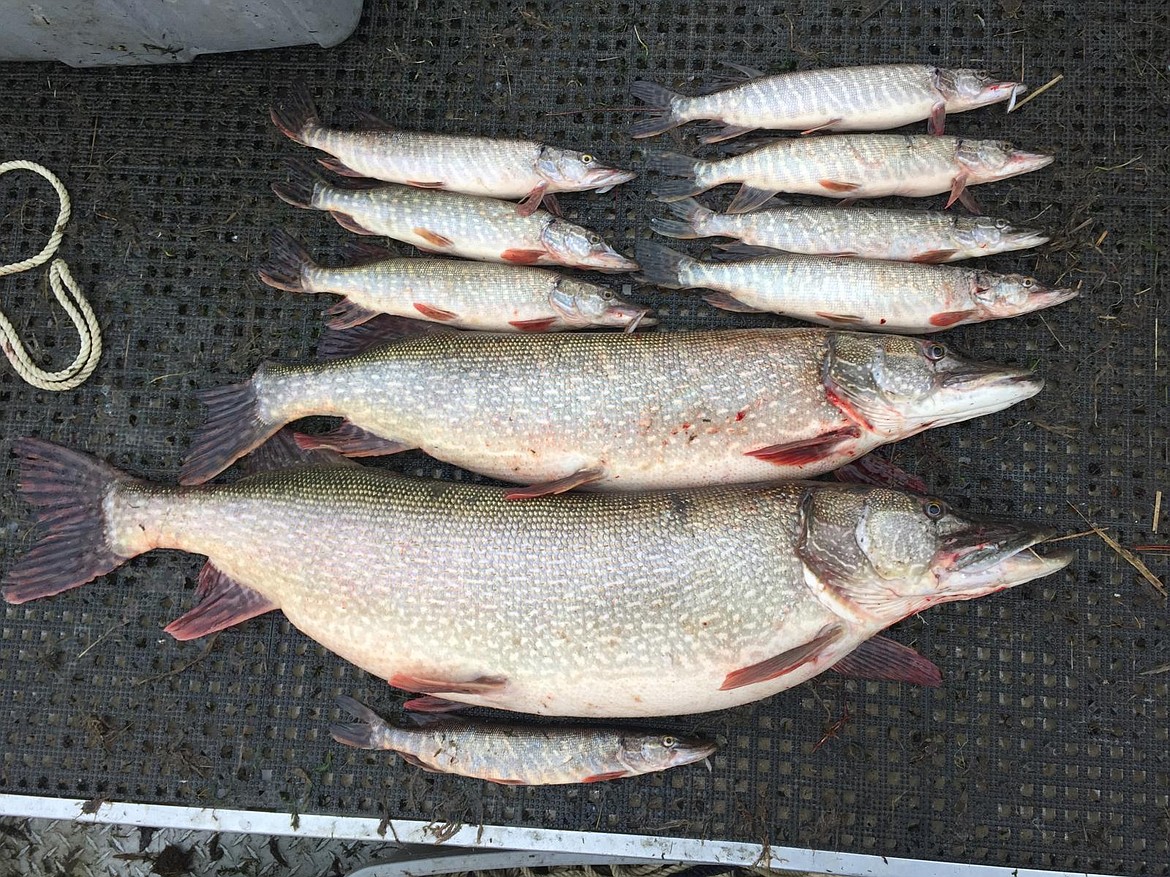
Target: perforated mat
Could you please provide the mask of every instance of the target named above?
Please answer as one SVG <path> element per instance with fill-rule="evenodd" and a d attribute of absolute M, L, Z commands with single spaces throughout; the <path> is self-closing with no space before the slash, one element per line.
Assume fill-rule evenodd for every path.
<path fill-rule="evenodd" d="M 1162 3 L 902 3 L 577 2 L 371 3 L 356 37 L 339 47 L 205 58 L 189 66 L 77 71 L 54 65 L 0 66 L 0 157 L 37 159 L 59 172 L 73 193 L 76 213 L 62 251 L 101 313 L 109 348 L 93 381 L 63 396 L 33 391 L 0 366 L 0 568 L 31 541 L 26 510 L 16 497 L 10 440 L 29 433 L 91 451 L 148 478 L 172 480 L 201 412 L 192 391 L 240 379 L 265 358 L 303 359 L 313 353 L 323 302 L 265 288 L 253 276 L 271 226 L 292 228 L 318 253 L 334 253 L 347 234 L 322 215 L 286 208 L 268 191 L 285 158 L 302 152 L 269 125 L 266 106 L 294 77 L 308 80 L 328 120 L 362 108 L 420 130 L 537 136 L 638 167 L 642 148 L 623 134 L 630 80 L 651 77 L 687 91 L 723 72 L 722 59 L 770 69 L 917 60 L 1022 73 L 1034 88 L 1063 72 L 1064 81 L 1008 117 L 1002 106 L 948 118 L 950 132 L 1005 137 L 1059 153 L 1051 169 L 978 190 L 987 211 L 1054 230 L 1057 241 L 1040 252 L 988 259 L 988 266 L 1085 284 L 1082 299 L 1039 315 L 951 332 L 947 338 L 976 357 L 1035 365 L 1050 381 L 1038 399 L 993 417 L 926 434 L 893 449 L 894 457 L 962 507 L 1051 521 L 1070 534 L 1089 529 L 1082 514 L 1127 545 L 1170 541 L 1170 495 L 1154 534 L 1155 495 L 1170 491 L 1167 469 L 1170 341 L 1160 275 L 1166 262 L 1169 28 Z M 273 613 L 206 641 L 176 644 L 160 628 L 190 606 L 200 558 L 158 551 L 79 591 L 18 607 L 0 605 L 0 791 L 58 796 L 719 838 L 917 858 L 1137 874 L 1170 874 L 1170 640 L 1166 602 L 1096 534 L 1077 539 L 1078 561 L 1065 573 L 979 601 L 936 608 L 893 631 L 941 666 L 946 683 L 938 690 L 825 678 L 750 707 L 662 724 L 720 734 L 722 749 L 712 766 L 587 787 L 549 790 L 506 788 L 418 772 L 387 756 L 343 750 L 326 733 L 336 694 L 348 693 L 392 714 L 401 695 L 322 650 Z M 29 175 L 0 179 L 0 255 L 5 262 L 37 251 L 57 211 L 49 190 Z M 562 197 L 569 216 L 598 229 L 623 250 L 648 235 L 650 178 L 607 194 Z M 48 362 L 68 362 L 75 342 L 39 279 L 3 280 L 0 297 Z M 783 322 L 715 312 L 690 294 L 632 293 L 660 306 L 666 328 Z M 412 453 L 390 464 L 446 478 L 452 471 Z M 1151 573 L 1166 578 L 1170 555 L 1144 554 Z M 692 149 L 694 133 L 641 144 Z"/>

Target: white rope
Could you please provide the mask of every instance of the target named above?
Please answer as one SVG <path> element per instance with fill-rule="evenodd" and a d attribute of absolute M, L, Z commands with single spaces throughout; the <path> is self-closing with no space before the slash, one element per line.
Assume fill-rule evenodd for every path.
<path fill-rule="evenodd" d="M 60 211 L 53 231 L 41 252 L 28 259 L 0 267 L 0 277 L 22 273 L 53 259 L 48 272 L 49 284 L 58 302 L 73 322 L 81 340 L 80 350 L 72 363 L 64 369 L 48 373 L 35 364 L 6 314 L 0 309 L 0 346 L 17 374 L 29 384 L 40 389 L 58 391 L 74 389 L 87 380 L 96 367 L 102 351 L 101 333 L 95 314 L 73 278 L 65 261 L 53 258 L 58 249 L 71 214 L 71 202 L 67 191 L 58 177 L 46 168 L 34 162 L 18 160 L 0 163 L 0 176 L 14 170 L 26 170 L 40 175 L 52 185 L 60 199 Z"/>

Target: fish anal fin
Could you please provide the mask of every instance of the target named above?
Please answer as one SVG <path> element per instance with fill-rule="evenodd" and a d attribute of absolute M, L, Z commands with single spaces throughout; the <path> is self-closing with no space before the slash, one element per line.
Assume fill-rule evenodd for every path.
<path fill-rule="evenodd" d="M 453 241 L 445 236 L 439 233 L 423 227 L 414 227 L 413 233 L 426 241 L 433 246 L 440 248 L 447 248 L 453 246 Z"/>
<path fill-rule="evenodd" d="M 410 753 L 396 750 L 401 758 L 409 764 L 430 773 L 442 773 L 442 771 L 428 765 L 416 756 Z"/>
<path fill-rule="evenodd" d="M 230 578 L 208 561 L 199 574 L 197 593 L 202 599 L 198 605 L 168 625 L 164 630 L 180 641 L 190 640 L 221 631 L 278 608 L 276 604 L 256 591 L 242 585 Z"/>
<path fill-rule="evenodd" d="M 713 132 L 706 134 L 700 138 L 700 142 L 704 144 L 711 144 L 725 141 L 738 137 L 756 130 L 756 126 L 744 126 L 726 125 Z"/>
<path fill-rule="evenodd" d="M 818 435 L 814 438 L 800 441 L 773 445 L 750 451 L 745 454 L 776 465 L 791 466 L 805 465 L 820 461 L 832 454 L 844 443 L 861 436 L 861 430 L 855 426 L 849 426 Z"/>
<path fill-rule="evenodd" d="M 331 156 L 325 157 L 318 157 L 317 162 L 323 167 L 339 175 L 354 178 L 362 178 L 366 175 L 354 170 L 346 165 L 335 157 Z"/>
<path fill-rule="evenodd" d="M 500 257 L 503 261 L 515 264 L 528 265 L 534 264 L 546 256 L 546 251 L 531 249 L 512 248 L 503 251 Z"/>
<path fill-rule="evenodd" d="M 458 315 L 455 313 L 429 304 L 416 302 L 412 305 L 418 312 L 429 319 L 442 322 L 450 321 L 456 319 Z"/>
<path fill-rule="evenodd" d="M 720 291 L 714 291 L 704 295 L 703 299 L 714 307 L 731 312 L 748 313 L 765 313 L 766 311 L 747 305 L 728 293 Z"/>
<path fill-rule="evenodd" d="M 474 695 L 495 693 L 504 689 L 508 682 L 504 677 L 494 676 L 483 676 L 464 681 L 448 680 L 416 676 L 409 674 L 396 674 L 388 679 L 390 685 L 409 691 L 430 694 L 452 693 Z"/>
<path fill-rule="evenodd" d="M 856 191 L 860 188 L 860 184 L 855 182 L 826 179 L 821 179 L 818 182 L 821 187 L 831 192 L 839 193 L 852 192 Z"/>
<path fill-rule="evenodd" d="M 343 228 L 353 233 L 361 235 L 375 236 L 377 233 L 370 230 L 360 224 L 351 215 L 338 211 L 329 211 L 337 223 Z"/>
<path fill-rule="evenodd" d="M 917 254 L 909 260 L 912 262 L 927 264 L 941 264 L 949 261 L 958 253 L 958 249 L 939 249 L 926 251 Z"/>
<path fill-rule="evenodd" d="M 719 690 L 731 690 L 772 680 L 792 672 L 814 660 L 827 648 L 843 636 L 844 628 L 839 624 L 832 624 L 824 628 L 810 641 L 781 653 L 765 660 L 733 672 L 727 675 Z"/>
<path fill-rule="evenodd" d="M 976 313 L 974 310 L 965 310 L 961 311 L 943 312 L 934 314 L 928 321 L 932 326 L 943 328 L 954 326 L 968 319 Z"/>
<path fill-rule="evenodd" d="M 549 482 L 508 489 L 505 495 L 505 499 L 512 500 L 522 500 L 563 493 L 600 480 L 603 475 L 602 470 L 593 468 L 580 470 L 566 477 Z"/>
<path fill-rule="evenodd" d="M 347 298 L 343 298 L 324 311 L 324 315 L 327 319 L 327 326 L 332 329 L 339 330 L 351 328 L 361 325 L 376 317 L 382 312 L 371 309 L 357 303 Z"/>
<path fill-rule="evenodd" d="M 844 676 L 862 679 L 905 682 L 928 687 L 939 687 L 942 681 L 941 671 L 935 664 L 917 652 L 886 637 L 876 636 L 860 645 L 857 649 L 836 663 L 831 669 Z"/>
<path fill-rule="evenodd" d="M 337 428 L 319 435 L 296 433 L 294 437 L 297 445 L 303 450 L 329 450 L 351 458 L 389 455 L 399 453 L 408 449 L 405 444 L 375 435 L 347 421 L 343 421 Z"/>
<path fill-rule="evenodd" d="M 777 194 L 776 190 L 759 189 L 743 183 L 731 202 L 728 206 L 726 212 L 735 214 L 748 212 L 761 206 Z"/>

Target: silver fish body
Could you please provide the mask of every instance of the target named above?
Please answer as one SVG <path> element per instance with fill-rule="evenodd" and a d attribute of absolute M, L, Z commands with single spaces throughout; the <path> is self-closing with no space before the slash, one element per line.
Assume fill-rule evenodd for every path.
<path fill-rule="evenodd" d="M 279 229 L 270 235 L 271 257 L 259 270 L 261 280 L 274 288 L 303 293 L 334 293 L 345 297 L 326 312 L 331 327 L 339 329 L 359 325 L 382 313 L 441 323 L 458 328 L 505 332 L 526 331 L 554 331 L 590 327 L 616 327 L 626 329 L 656 325 L 648 309 L 622 300 L 609 289 L 548 270 L 515 265 L 445 259 L 395 258 L 385 249 L 360 244 L 362 263 L 333 268 L 316 263 L 299 241 Z"/>
<path fill-rule="evenodd" d="M 799 71 L 771 76 L 759 74 L 750 80 L 695 97 L 676 94 L 651 82 L 635 82 L 632 93 L 646 102 L 654 116 L 634 125 L 633 137 L 653 136 L 692 120 L 715 120 L 727 126 L 721 131 L 703 138 L 704 142 L 717 142 L 757 129 L 804 131 L 881 131 L 930 118 L 932 133 L 942 134 L 944 115 L 1003 101 L 1026 90 L 1022 83 L 996 80 L 979 71 L 914 64 L 888 64 Z"/>
<path fill-rule="evenodd" d="M 386 236 L 412 245 L 427 252 L 453 255 L 476 260 L 528 265 L 560 265 L 609 272 L 636 271 L 637 264 L 613 250 L 596 233 L 541 210 L 521 216 L 510 202 L 453 192 L 388 184 L 373 188 L 332 185 L 301 171 L 288 182 L 274 184 L 273 191 L 292 206 L 329 212 L 343 227 L 360 234 Z"/>
<path fill-rule="evenodd" d="M 545 715 L 606 717 L 672 715 L 731 707 L 769 696 L 861 655 L 883 659 L 877 676 L 938 682 L 937 670 L 899 645 L 891 665 L 889 640 L 868 641 L 888 625 L 938 603 L 981 596 L 1058 570 L 1071 556 L 1042 556 L 1031 548 L 1049 532 L 1020 524 L 965 520 L 939 501 L 885 489 L 812 482 L 653 493 L 575 493 L 523 503 L 509 502 L 502 488 L 411 479 L 361 466 L 294 467 L 255 475 L 231 484 L 176 488 L 142 482 L 83 455 L 30 439 L 18 442 L 23 496 L 35 507 L 44 537 L 5 573 L 4 598 L 15 604 L 77 588 L 147 550 L 168 547 L 209 557 L 198 588 L 205 601 L 167 627 L 169 634 L 189 640 L 278 608 L 303 633 L 381 680 L 453 701 Z"/>
<path fill-rule="evenodd" d="M 431 772 L 458 774 L 507 785 L 541 785 L 589 783 L 645 774 L 704 760 L 715 752 L 715 745 L 707 740 L 611 728 L 520 725 L 478 720 L 426 717 L 414 714 L 415 726 L 389 724 L 371 710 L 351 698 L 340 697 L 337 704 L 361 722 L 331 726 L 333 739 L 356 748 L 389 750 L 399 753 L 407 762 Z"/>
<path fill-rule="evenodd" d="M 773 312 L 824 325 L 913 334 L 933 332 L 961 325 L 1016 316 L 1060 304 L 1077 296 L 1075 289 L 1049 289 L 1031 277 L 999 274 L 966 267 L 789 254 L 761 256 L 734 261 L 703 262 L 649 242 L 639 244 L 638 255 L 646 281 L 668 288 L 703 288 L 717 290 L 705 299 L 715 307 L 742 312 Z"/>
<path fill-rule="evenodd" d="M 887 442 L 1001 409 L 1036 394 L 1043 383 L 1028 371 L 969 362 L 938 344 L 902 337 L 807 329 L 748 329 L 660 333 L 575 333 L 532 335 L 441 333 L 410 337 L 328 362 L 300 365 L 263 364 L 250 381 L 201 394 L 209 412 L 184 465 L 183 483 L 206 481 L 289 422 L 311 415 L 341 416 L 348 434 L 355 429 L 391 442 L 394 450 L 420 448 L 435 457 L 502 480 L 559 489 L 580 485 L 609 490 L 634 490 L 807 477 L 830 470 Z M 346 453 L 341 443 L 323 445 Z"/>
<path fill-rule="evenodd" d="M 652 228 L 665 236 L 686 239 L 714 236 L 734 237 L 747 245 L 803 254 L 847 256 L 883 260 L 935 263 L 951 262 L 1040 246 L 1050 238 L 1030 229 L 1015 228 L 1005 220 L 982 216 L 967 216 L 950 212 L 853 207 L 845 210 L 834 207 L 786 205 L 735 214 L 714 212 L 691 198 L 668 204 L 677 219 L 652 218 Z"/>

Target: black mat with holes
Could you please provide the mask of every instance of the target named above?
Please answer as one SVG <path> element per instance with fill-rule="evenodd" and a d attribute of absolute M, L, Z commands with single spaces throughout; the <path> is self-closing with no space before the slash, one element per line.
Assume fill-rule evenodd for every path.
<path fill-rule="evenodd" d="M 201 413 L 191 391 L 239 379 L 266 357 L 296 359 L 312 355 L 324 302 L 267 289 L 253 278 L 270 227 L 286 225 L 327 256 L 347 235 L 325 216 L 284 207 L 268 190 L 284 159 L 302 151 L 272 130 L 265 110 L 280 86 L 305 77 L 329 120 L 366 108 L 405 126 L 448 132 L 536 136 L 638 167 L 640 147 L 624 135 L 629 81 L 648 76 L 688 90 L 719 73 L 721 59 L 777 70 L 881 61 L 928 61 L 1023 72 L 1034 88 L 1063 73 L 1064 81 L 1009 117 L 999 107 L 947 119 L 951 133 L 1004 137 L 1059 153 L 1052 169 L 978 190 L 988 211 L 1053 230 L 1057 241 L 1041 252 L 988 259 L 988 266 L 1085 284 L 1081 300 L 1041 315 L 951 332 L 947 339 L 981 358 L 1036 365 L 1050 380 L 1042 396 L 1006 413 L 922 436 L 893 449 L 895 458 L 961 507 L 1051 521 L 1071 534 L 1088 529 L 1082 514 L 1129 545 L 1170 541 L 1168 449 L 1170 321 L 1161 278 L 1166 271 L 1168 30 L 1162 3 L 924 3 L 554 2 L 395 3 L 371 0 L 358 34 L 340 47 L 205 58 L 188 66 L 77 71 L 54 65 L 0 65 L 0 159 L 33 158 L 58 171 L 74 195 L 75 217 L 62 250 L 100 313 L 108 345 L 99 373 L 83 389 L 59 395 L 33 391 L 0 366 L 0 568 L 30 541 L 27 514 L 15 495 L 11 439 L 29 433 L 92 451 L 147 477 L 172 480 Z M 1148 583 L 1096 536 L 1086 536 L 1068 572 L 982 601 L 936 608 L 894 630 L 941 666 L 946 684 L 936 690 L 826 678 L 747 708 L 661 724 L 721 735 L 713 772 L 691 769 L 599 786 L 553 790 L 504 788 L 418 772 L 389 757 L 346 751 L 327 737 L 334 696 L 344 691 L 392 713 L 401 695 L 315 646 L 274 613 L 222 634 L 213 642 L 174 643 L 160 628 L 191 606 L 199 558 L 156 551 L 86 589 L 19 607 L 0 605 L 0 792 L 59 796 L 720 838 L 893 856 L 1133 874 L 1170 874 L 1170 612 Z M 37 251 L 57 209 L 48 189 L 28 175 L 0 179 L 0 256 L 6 262 Z M 75 343 L 37 274 L 0 281 L 0 300 L 46 362 L 67 362 Z M 650 178 L 606 194 L 562 197 L 569 216 L 594 227 L 627 252 L 648 232 Z M 694 296 L 633 292 L 659 306 L 668 329 L 750 322 L 709 308 Z M 452 473 L 414 453 L 393 463 L 426 476 Z M 694 129 L 642 145 L 692 149 Z M 1154 576 L 1168 577 L 1170 555 L 1142 554 Z M 1157 491 L 1167 492 L 1158 533 L 1151 532 Z"/>

